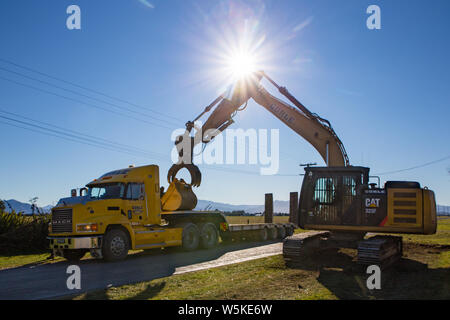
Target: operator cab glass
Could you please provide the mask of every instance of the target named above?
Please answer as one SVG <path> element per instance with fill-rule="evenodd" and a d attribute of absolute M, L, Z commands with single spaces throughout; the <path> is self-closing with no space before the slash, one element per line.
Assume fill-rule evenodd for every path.
<path fill-rule="evenodd" d="M 299 220 L 302 227 L 306 224 L 323 225 L 357 225 L 361 219 L 358 215 L 361 206 L 360 201 L 357 196 L 357 190 L 367 185 L 369 177 L 369 169 L 364 167 L 309 167 L 305 169 L 305 177 L 303 182 L 300 200 L 300 215 Z"/>

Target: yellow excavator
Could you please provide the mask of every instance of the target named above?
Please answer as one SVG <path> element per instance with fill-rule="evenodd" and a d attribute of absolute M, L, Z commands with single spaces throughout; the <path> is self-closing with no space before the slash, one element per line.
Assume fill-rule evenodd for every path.
<path fill-rule="evenodd" d="M 324 167 L 306 167 L 300 194 L 298 209 L 298 220 L 300 228 L 323 231 L 310 236 L 299 234 L 288 237 L 283 242 L 283 254 L 287 265 L 294 265 L 312 250 L 333 247 L 349 247 L 358 249 L 358 262 L 362 264 L 375 264 L 386 266 L 397 260 L 402 254 L 402 238 L 398 236 L 378 235 L 367 238 L 367 233 L 435 234 L 437 225 L 436 208 L 434 192 L 416 182 L 404 181 L 387 181 L 382 188 L 378 177 L 378 183 L 370 183 L 369 168 L 351 165 L 343 144 L 332 127 L 329 121 L 310 111 L 284 88 L 280 86 L 263 72 L 259 71 L 239 80 L 228 95 L 223 94 L 206 107 L 202 113 L 192 121 L 187 122 L 185 133 L 177 137 L 175 144 L 178 151 L 179 161 L 171 167 L 168 173 L 168 182 L 174 181 L 179 170 L 185 168 L 191 173 L 191 186 L 199 186 L 201 182 L 201 173 L 198 167 L 192 162 L 193 148 L 200 143 L 206 144 L 233 123 L 233 118 L 236 113 L 243 110 L 250 98 L 263 107 L 311 144 L 319 153 L 326 163 Z M 277 88 L 280 93 L 292 103 L 294 107 L 270 94 L 261 83 L 263 77 Z M 201 128 L 192 134 L 196 121 L 212 110 L 212 112 Z"/>

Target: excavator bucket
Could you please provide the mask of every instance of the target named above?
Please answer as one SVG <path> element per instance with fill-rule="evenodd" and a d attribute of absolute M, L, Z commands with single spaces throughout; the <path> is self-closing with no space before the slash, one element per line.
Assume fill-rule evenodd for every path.
<path fill-rule="evenodd" d="M 190 210 L 194 209 L 197 204 L 197 198 L 192 190 L 192 186 L 184 181 L 175 178 L 169 185 L 168 189 L 164 194 L 161 199 L 162 210 L 165 211 Z"/>
<path fill-rule="evenodd" d="M 200 170 L 196 165 L 192 164 L 187 164 L 181 163 L 183 164 L 175 164 L 169 169 L 167 177 L 168 182 L 170 185 L 173 181 L 177 180 L 176 177 L 177 174 L 181 169 L 186 168 L 189 172 L 191 176 L 191 181 L 190 185 L 196 187 L 200 186 L 202 176 Z"/>

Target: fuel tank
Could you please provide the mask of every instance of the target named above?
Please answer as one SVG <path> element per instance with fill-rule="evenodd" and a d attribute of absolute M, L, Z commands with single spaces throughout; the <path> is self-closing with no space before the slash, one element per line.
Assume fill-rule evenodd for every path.
<path fill-rule="evenodd" d="M 176 177 L 169 185 L 168 189 L 161 198 L 162 211 L 191 210 L 195 208 L 197 204 L 197 198 L 192 189 L 192 186 L 181 179 L 180 181 Z"/>

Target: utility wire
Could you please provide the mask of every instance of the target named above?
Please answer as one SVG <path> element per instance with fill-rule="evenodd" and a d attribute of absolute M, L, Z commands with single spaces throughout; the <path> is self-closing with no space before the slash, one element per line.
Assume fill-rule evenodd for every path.
<path fill-rule="evenodd" d="M 141 149 L 118 143 L 108 140 L 100 138 L 55 126 L 54 127 L 62 130 L 59 130 L 45 127 L 28 122 L 1 115 L 0 118 L 10 121 L 11 122 L 1 121 L 0 119 L 0 123 L 42 134 L 59 138 L 65 140 L 95 147 L 110 151 L 111 151 L 152 159 L 166 161 L 168 156 L 161 153 L 151 153 L 140 151 Z M 243 174 L 250 175 L 261 175 L 257 172 L 235 169 L 220 167 L 207 166 L 202 168 L 202 170 L 210 170 Z M 0 110 L 0 112 L 14 115 L 49 126 L 53 126 L 51 124 L 18 115 Z M 297 176 L 299 175 L 277 174 L 273 176 Z M 102 140 L 107 143 L 104 143 L 96 140 Z M 69 131 L 73 133 L 63 132 L 65 131 Z"/>
<path fill-rule="evenodd" d="M 143 107 L 123 99 L 117 98 L 103 93 L 77 84 L 45 73 L 22 65 L 2 58 L 0 60 L 6 63 L 17 67 L 46 77 L 52 79 L 62 82 L 105 97 L 131 105 L 138 108 L 151 111 L 167 117 L 181 121 L 180 119 L 170 116 L 154 110 L 150 108 Z M 93 100 L 113 106 L 120 109 L 124 109 L 130 112 L 149 117 L 155 120 L 170 122 L 144 113 L 138 112 L 128 108 L 119 106 L 103 100 L 90 96 L 84 94 L 76 91 L 61 87 L 45 81 L 29 76 L 23 74 L 19 72 L 16 72 L 6 68 L 0 67 L 0 71 L 1 70 L 18 75 L 25 78 L 45 84 L 78 95 L 85 97 L 89 99 Z M 285 155 L 289 158 L 293 160 L 297 161 L 293 156 L 285 152 L 279 152 Z M 170 123 L 178 126 L 178 123 L 172 122 Z M 3 80 L 12 81 L 7 79 L 3 78 Z M 20 83 L 14 82 L 18 85 Z M 244 108 L 240 110 L 246 109 Z"/>
<path fill-rule="evenodd" d="M 0 58 L 0 61 L 4 61 L 3 62 L 31 72 L 44 76 L 51 79 L 65 83 L 96 94 L 130 105 L 140 109 L 147 110 L 151 111 L 160 115 L 179 121 L 184 121 L 177 118 L 160 112 L 155 110 L 154 108 L 150 108 L 139 105 L 131 102 L 124 99 L 118 98 L 96 90 L 88 88 L 89 87 L 82 86 L 73 82 L 65 80 L 61 78 L 56 77 L 41 71 L 19 64 L 3 58 Z"/>
<path fill-rule="evenodd" d="M 106 143 L 115 147 L 124 148 L 129 150 L 133 152 L 137 152 L 146 154 L 163 155 L 153 152 L 149 152 L 146 150 L 135 147 L 133 147 L 123 144 L 102 138 L 97 137 L 87 134 L 82 133 L 72 130 L 65 128 L 60 127 L 49 123 L 37 120 L 27 117 L 14 113 L 4 110 L 0 109 L 0 112 L 8 115 L 27 120 L 40 124 L 44 125 L 51 128 L 52 127 L 60 130 L 64 132 L 65 131 L 69 132 L 73 134 L 81 136 L 81 138 L 86 139 L 95 143 L 99 143 L 99 141 Z"/>
<path fill-rule="evenodd" d="M 81 104 L 98 109 L 111 113 L 132 119 L 149 124 L 155 126 L 157 126 L 171 130 L 173 130 L 174 129 L 163 125 L 162 125 L 144 120 L 145 119 L 138 118 L 119 112 L 106 108 L 96 105 L 84 102 L 80 100 L 69 97 L 53 92 L 40 88 L 30 85 L 19 82 L 11 79 L 2 77 L 0 75 L 0 79 L 6 81 L 22 86 L 29 88 L 49 94 L 74 102 Z"/>
<path fill-rule="evenodd" d="M 411 170 L 421 168 L 427 166 L 444 161 L 448 159 L 450 159 L 450 154 L 449 156 L 429 162 L 419 165 L 408 168 L 392 171 L 385 172 L 374 174 L 377 175 L 384 175 L 397 173 Z"/>
<path fill-rule="evenodd" d="M 107 101 L 96 98 L 82 93 L 53 84 L 49 82 L 45 81 L 17 72 L 1 67 L 0 66 L 0 70 L 2 70 L 19 76 L 34 81 L 65 91 L 99 102 L 110 105 L 116 108 L 147 117 L 151 118 L 158 121 L 166 122 L 170 122 L 166 120 L 155 117 L 148 114 L 133 110 L 129 108 L 120 106 L 116 104 L 111 103 Z M 179 124 L 172 121 L 171 124 L 178 126 Z"/>
<path fill-rule="evenodd" d="M 23 121 L 0 115 L 0 118 L 14 122 L 15 123 L 1 121 L 1 123 L 7 124 L 16 127 L 56 137 L 67 140 L 105 149 L 110 151 L 114 151 L 142 157 L 156 159 L 160 160 L 165 159 L 165 155 L 156 153 L 151 154 L 132 150 L 132 147 L 128 148 L 116 147 L 110 144 L 104 143 L 90 139 L 82 137 L 62 131 L 44 127 L 29 122 Z"/>

